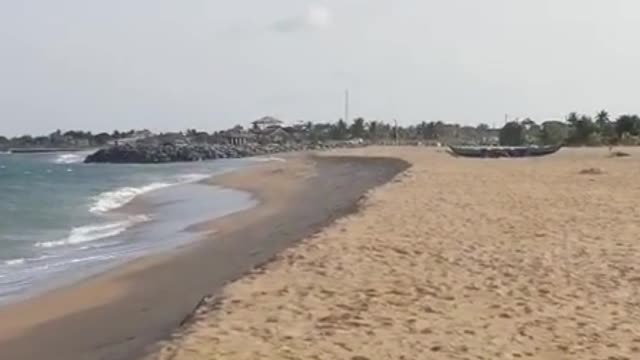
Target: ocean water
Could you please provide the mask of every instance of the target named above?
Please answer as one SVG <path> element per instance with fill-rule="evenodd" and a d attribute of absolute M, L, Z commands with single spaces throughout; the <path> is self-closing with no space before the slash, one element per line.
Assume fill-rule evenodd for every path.
<path fill-rule="evenodd" d="M 259 159 L 218 160 L 207 162 L 156 165 L 88 164 L 81 163 L 86 153 L 52 154 L 0 154 L 0 303 L 37 293 L 96 273 L 125 261 L 154 252 L 171 250 L 197 238 L 196 234 L 186 232 L 186 228 L 209 219 L 245 209 L 255 205 L 255 201 L 247 193 L 199 184 L 200 179 L 249 166 Z"/>

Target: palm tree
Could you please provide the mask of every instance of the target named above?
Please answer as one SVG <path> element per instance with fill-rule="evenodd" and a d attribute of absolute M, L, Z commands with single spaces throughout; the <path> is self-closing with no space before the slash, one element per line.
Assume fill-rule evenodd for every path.
<path fill-rule="evenodd" d="M 331 136 L 332 140 L 346 140 L 349 134 L 348 128 L 344 120 L 343 119 L 339 119 L 339 120 L 336 124 L 332 126 L 331 132 Z"/>
<path fill-rule="evenodd" d="M 571 112 L 567 117 L 566 121 L 570 124 L 570 125 L 575 127 L 579 121 L 579 115 L 575 112 Z"/>
<path fill-rule="evenodd" d="M 377 139 L 378 129 L 378 125 L 377 121 L 373 120 L 375 121 L 370 121 L 368 124 L 368 135 L 369 139 L 373 140 Z"/>
<path fill-rule="evenodd" d="M 608 112 L 602 109 L 596 116 L 595 122 L 602 139 L 611 147 L 612 144 L 616 142 L 616 134 L 614 125 L 611 121 Z"/>
<path fill-rule="evenodd" d="M 363 138 L 365 133 L 365 120 L 360 117 L 355 119 L 349 130 L 353 138 Z"/>
<path fill-rule="evenodd" d="M 604 110 L 601 110 L 596 116 L 596 121 L 595 121 L 597 125 L 601 131 L 607 127 L 610 123 L 610 118 L 608 112 Z"/>

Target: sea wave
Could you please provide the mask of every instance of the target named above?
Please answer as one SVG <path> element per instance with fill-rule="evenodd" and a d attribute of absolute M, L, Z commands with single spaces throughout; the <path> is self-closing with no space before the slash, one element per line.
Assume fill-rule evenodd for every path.
<path fill-rule="evenodd" d="M 65 154 L 61 154 L 56 157 L 53 162 L 57 164 L 70 164 L 79 163 L 83 162 L 85 157 L 84 154 L 74 153 L 67 153 Z"/>
<path fill-rule="evenodd" d="M 33 273 L 44 272 L 49 271 L 53 269 L 62 268 L 72 264 L 88 262 L 93 261 L 103 261 L 113 259 L 117 256 L 108 254 L 106 255 L 99 255 L 77 258 L 73 258 L 67 259 L 60 261 L 48 263 L 35 267 L 30 268 L 29 271 Z M 23 284 L 29 284 L 27 283 L 23 281 Z"/>
<path fill-rule="evenodd" d="M 112 210 L 119 208 L 133 200 L 137 196 L 152 191 L 167 187 L 173 185 L 170 183 L 163 183 L 159 182 L 157 183 L 153 183 L 140 187 L 124 187 L 112 191 L 104 192 L 93 198 L 94 202 L 90 209 L 90 212 L 97 214 L 105 213 Z"/>
<path fill-rule="evenodd" d="M 56 256 L 48 255 L 42 255 L 40 256 L 28 258 L 19 258 L 11 259 L 4 261 L 5 265 L 10 267 L 15 266 L 24 265 L 24 264 L 36 262 L 55 257 Z"/>
<path fill-rule="evenodd" d="M 10 266 L 14 266 L 21 265 L 25 263 L 26 259 L 22 258 L 16 258 L 18 259 L 13 259 L 5 261 L 5 265 Z"/>
<path fill-rule="evenodd" d="M 91 256 L 82 258 L 78 258 L 70 260 L 68 263 L 75 264 L 75 263 L 79 263 L 93 261 L 103 261 L 113 259 L 117 256 L 114 255 L 100 255 L 96 256 Z"/>
<path fill-rule="evenodd" d="M 178 177 L 177 182 L 178 180 L 177 184 L 192 183 L 200 181 L 205 179 L 211 177 L 211 175 L 203 174 L 185 174 L 187 175 L 182 175 Z"/>
<path fill-rule="evenodd" d="M 66 238 L 60 240 L 36 243 L 35 246 L 41 248 L 51 248 L 65 246 L 75 245 L 112 237 L 120 234 L 132 226 L 151 220 L 148 216 L 143 215 L 131 216 L 128 220 L 118 222 L 96 225 L 90 225 L 73 228 L 70 233 Z"/>
<path fill-rule="evenodd" d="M 267 157 L 257 157 L 253 159 L 254 161 L 261 162 L 269 162 L 273 161 L 280 162 L 286 162 L 286 159 L 277 157 L 269 156 Z"/>
<path fill-rule="evenodd" d="M 209 177 L 211 175 L 193 173 L 195 174 L 189 174 L 181 175 L 168 182 L 156 182 L 140 187 L 124 187 L 111 191 L 104 192 L 94 197 L 89 211 L 95 214 L 102 214 L 114 210 L 123 206 L 130 202 L 136 197 L 142 194 L 175 185 L 197 182 Z"/>

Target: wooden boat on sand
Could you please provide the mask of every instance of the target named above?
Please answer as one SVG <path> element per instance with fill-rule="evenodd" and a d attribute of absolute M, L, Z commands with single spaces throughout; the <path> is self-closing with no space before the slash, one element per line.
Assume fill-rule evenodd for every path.
<path fill-rule="evenodd" d="M 555 153 L 563 146 L 561 145 L 535 146 L 519 146 L 515 147 L 495 146 L 455 146 L 449 145 L 451 152 L 457 156 L 465 157 L 484 158 L 498 158 L 505 157 L 509 158 L 532 157 L 536 157 L 548 155 Z"/>

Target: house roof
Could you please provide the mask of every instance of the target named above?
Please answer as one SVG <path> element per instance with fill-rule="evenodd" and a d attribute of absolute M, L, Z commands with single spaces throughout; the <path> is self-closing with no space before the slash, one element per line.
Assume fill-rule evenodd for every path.
<path fill-rule="evenodd" d="M 253 122 L 252 124 L 261 125 L 279 125 L 284 123 L 278 119 L 275 118 L 270 116 L 265 116 Z"/>

